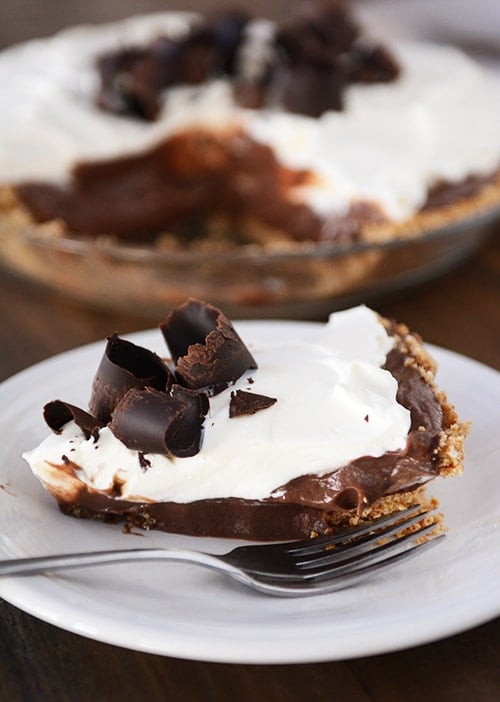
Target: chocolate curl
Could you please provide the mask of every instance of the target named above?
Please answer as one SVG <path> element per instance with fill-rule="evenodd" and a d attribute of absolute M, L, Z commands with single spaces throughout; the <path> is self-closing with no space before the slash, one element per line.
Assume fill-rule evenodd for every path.
<path fill-rule="evenodd" d="M 177 398 L 186 402 L 196 402 L 198 407 L 198 411 L 201 421 L 205 417 L 209 410 L 209 399 L 207 393 L 190 389 L 176 384 L 171 387 L 170 394 L 173 398 Z"/>
<path fill-rule="evenodd" d="M 131 388 L 140 389 L 151 387 L 157 390 L 167 390 L 173 381 L 172 376 L 159 356 L 148 350 L 123 339 L 119 338 L 117 334 L 113 334 L 107 341 L 106 349 L 94 378 L 89 406 L 90 412 L 98 418 L 103 424 L 107 424 L 115 407 L 121 399 Z"/>
<path fill-rule="evenodd" d="M 98 108 L 120 115 L 127 115 L 143 119 L 154 119 L 157 113 L 156 96 L 152 94 L 153 102 L 150 97 L 144 104 L 144 91 L 148 87 L 145 86 L 142 94 L 137 94 L 135 88 L 134 74 L 137 66 L 142 66 L 147 58 L 147 50 L 143 48 L 137 48 L 129 47 L 116 52 L 106 53 L 98 58 L 97 67 L 101 81 L 101 87 L 96 101 Z"/>
<path fill-rule="evenodd" d="M 95 417 L 83 410 L 69 403 L 59 400 L 55 400 L 46 404 L 43 409 L 43 414 L 45 421 L 51 430 L 56 434 L 60 434 L 64 425 L 73 420 L 82 431 L 87 439 L 92 436 L 97 440 L 99 429 L 104 425 L 95 418 Z"/>
<path fill-rule="evenodd" d="M 246 392 L 241 390 L 238 390 L 231 394 L 229 409 L 229 417 L 231 418 L 246 415 L 252 415 L 259 411 L 266 409 L 276 403 L 278 399 L 258 394 Z"/>
<path fill-rule="evenodd" d="M 219 74 L 233 76 L 237 69 L 237 53 L 241 43 L 244 29 L 250 19 L 250 15 L 246 11 L 235 9 L 213 12 L 207 19 L 207 27 L 213 39 L 217 61 L 215 67 Z"/>
<path fill-rule="evenodd" d="M 348 7 L 342 2 L 321 2 L 317 1 L 302 4 L 292 18 L 283 23 L 277 35 L 276 41 L 286 57 L 288 67 L 281 87 L 283 104 L 289 111 L 316 117 L 329 110 L 341 110 L 343 106 L 343 93 L 347 84 L 347 74 L 344 66 L 346 53 L 350 50 L 359 33 L 359 28 L 352 18 Z"/>
<path fill-rule="evenodd" d="M 180 457 L 194 456 L 200 449 L 203 421 L 208 408 L 208 399 L 205 395 L 173 386 L 171 395 L 150 388 L 129 390 L 115 408 L 109 428 L 116 437 L 128 448 L 145 454 L 149 453 L 164 454 Z"/>
<path fill-rule="evenodd" d="M 345 85 L 345 75 L 342 66 L 336 66 L 330 67 L 312 63 L 305 63 L 291 68 L 283 82 L 283 92 L 282 99 L 285 106 L 290 112 L 307 115 L 313 117 L 318 117 L 327 111 L 334 110 L 339 111 L 343 109 L 343 92 Z"/>
<path fill-rule="evenodd" d="M 376 46 L 360 46 L 351 51 L 349 58 L 349 75 L 351 82 L 368 83 L 372 83 L 389 82 L 396 79 L 400 73 L 400 68 L 395 58 L 386 47 L 380 45 Z"/>
<path fill-rule="evenodd" d="M 360 28 L 347 2 L 343 0 L 309 0 L 300 4 L 294 14 L 297 24 L 302 27 L 302 34 L 304 41 L 305 50 L 319 53 L 326 50 L 335 54 L 340 54 L 348 51 L 360 34 Z"/>
<path fill-rule="evenodd" d="M 399 68 L 395 60 L 387 49 L 380 45 L 360 46 L 360 29 L 352 16 L 347 4 L 338 0 L 314 1 L 302 3 L 296 13 L 281 25 L 276 37 L 276 44 L 281 53 L 284 64 L 283 78 L 280 84 L 281 101 L 287 110 L 316 117 L 327 111 L 343 109 L 343 95 L 348 85 L 353 82 L 375 83 L 394 80 L 398 76 Z"/>
<path fill-rule="evenodd" d="M 282 23 L 277 34 L 276 40 L 277 44 L 285 53 L 290 64 L 295 65 L 309 62 L 327 64 L 331 66 L 339 56 L 349 51 L 359 35 L 360 30 L 347 5 L 339 0 L 313 0 L 301 4 L 294 14 Z"/>
<path fill-rule="evenodd" d="M 157 120 L 161 107 L 161 97 L 164 90 L 180 84 L 197 85 L 220 75 L 231 75 L 235 72 L 237 52 L 242 38 L 243 30 L 248 20 L 248 15 L 237 11 L 217 12 L 203 22 L 192 27 L 186 36 L 177 38 L 159 36 L 150 44 L 144 47 L 126 47 L 100 56 L 96 62 L 101 81 L 100 91 L 97 97 L 97 107 L 113 113 L 147 121 Z"/>
<path fill-rule="evenodd" d="M 190 299 L 185 303 L 172 311 L 166 321 L 159 325 L 176 365 L 175 374 L 180 384 L 192 389 L 209 388 L 214 395 L 220 392 L 240 377 L 246 370 L 257 368 L 257 364 L 227 318 L 220 310 L 213 306 L 195 299 Z"/>

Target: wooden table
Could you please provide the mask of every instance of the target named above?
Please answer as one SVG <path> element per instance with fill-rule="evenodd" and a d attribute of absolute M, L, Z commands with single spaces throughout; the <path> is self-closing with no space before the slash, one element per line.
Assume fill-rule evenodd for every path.
<path fill-rule="evenodd" d="M 296 665 L 236 665 L 187 661 L 136 652 L 98 643 L 43 623 L 2 601 L 0 607 L 0 702 L 148 700 L 218 701 L 224 696 L 237 698 L 241 702 L 263 699 L 291 702 L 337 699 L 360 702 L 418 702 L 444 699 L 448 702 L 490 702 L 500 698 L 500 619 L 453 637 L 406 651 L 346 661 Z M 500 325 L 500 239 L 492 240 L 470 261 L 446 277 L 379 305 L 381 313 L 405 321 L 428 341 L 452 349 L 500 369 L 500 346 L 498 332 Z M 0 380 L 40 360 L 89 341 L 101 339 L 115 328 L 124 334 L 150 325 L 143 319 L 89 310 L 0 273 Z M 47 33 L 69 21 L 125 15 L 126 9 L 155 9 L 163 2 L 65 2 L 63 15 L 48 11 L 59 3 L 3 0 L 0 27 L 0 46 L 28 36 Z M 276 3 L 277 12 L 282 13 L 286 3 Z"/>

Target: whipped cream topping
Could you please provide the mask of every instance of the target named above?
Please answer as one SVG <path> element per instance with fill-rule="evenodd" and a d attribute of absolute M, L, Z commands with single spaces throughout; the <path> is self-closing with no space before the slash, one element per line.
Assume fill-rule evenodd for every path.
<path fill-rule="evenodd" d="M 23 455 L 42 482 L 64 484 L 66 471 L 54 472 L 54 467 L 69 461 L 78 466 L 77 477 L 95 490 L 110 491 L 115 483 L 121 484 L 121 498 L 126 500 L 185 503 L 205 499 L 231 497 L 259 500 L 271 496 L 279 497 L 279 488 L 294 478 L 307 474 L 325 475 L 362 456 L 381 456 L 387 452 L 404 449 L 410 426 L 410 412 L 396 401 L 397 382 L 389 372 L 380 368 L 394 343 L 374 312 L 363 306 L 330 315 L 329 322 L 315 332 L 286 345 L 271 337 L 268 343 L 249 347 L 259 366 L 257 370 L 248 372 L 229 388 L 211 399 L 209 415 L 205 418 L 203 444 L 199 453 L 189 458 L 171 458 L 156 454 L 147 454 L 148 468 L 141 467 L 138 452 L 127 449 L 107 428 L 101 429 L 97 442 L 86 438 L 73 421 L 65 425 L 61 434 L 51 434 L 36 448 Z M 229 418 L 229 398 L 236 389 L 277 398 L 274 405 L 253 415 Z"/>
<path fill-rule="evenodd" d="M 199 127 L 221 130 L 230 126 L 244 127 L 257 140 L 271 146 L 285 165 L 318 173 L 316 184 L 292 189 L 291 198 L 306 204 L 323 216 L 344 214 L 354 199 L 375 200 L 392 220 L 412 216 L 425 202 L 429 188 L 440 181 L 459 182 L 472 175 L 490 175 L 500 166 L 500 85 L 457 49 L 414 43 L 390 46 L 402 69 L 400 79 L 389 84 L 351 85 L 345 93 L 345 111 L 325 113 L 318 119 L 277 111 L 251 111 L 236 106 L 229 83 L 222 79 L 197 87 L 180 86 L 166 91 L 159 120 L 150 124 L 102 112 L 94 105 L 100 79 L 95 66 L 96 56 L 125 46 L 145 44 L 160 35 L 182 36 L 198 18 L 189 13 L 162 13 L 132 18 L 107 25 L 74 27 L 47 39 L 31 41 L 4 51 L 0 56 L 0 91 L 2 106 L 0 113 L 0 182 L 44 181 L 65 183 L 75 163 L 117 157 L 141 151 L 186 128 Z M 273 24 L 257 19 L 247 26 L 239 58 L 252 76 L 268 51 Z"/>

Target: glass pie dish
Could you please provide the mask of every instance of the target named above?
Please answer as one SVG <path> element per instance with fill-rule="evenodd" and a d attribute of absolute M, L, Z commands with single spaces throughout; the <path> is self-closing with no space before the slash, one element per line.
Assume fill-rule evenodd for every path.
<path fill-rule="evenodd" d="M 165 250 L 149 245 L 127 245 L 105 238 L 90 240 L 66 235 L 53 226 L 30 225 L 21 221 L 17 227 L 0 216 L 0 264 L 14 273 L 90 306 L 150 317 L 161 315 L 191 295 L 220 306 L 233 318 L 321 318 L 336 309 L 377 298 L 432 279 L 452 269 L 472 254 L 491 232 L 500 218 L 500 206 L 496 206 L 422 233 L 403 236 L 379 243 L 304 243 L 287 250 L 271 250 L 250 246 L 223 251 Z"/>

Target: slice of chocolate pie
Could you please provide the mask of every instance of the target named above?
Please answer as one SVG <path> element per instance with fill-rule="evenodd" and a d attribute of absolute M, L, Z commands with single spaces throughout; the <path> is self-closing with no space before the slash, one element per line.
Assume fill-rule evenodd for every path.
<path fill-rule="evenodd" d="M 332 314 L 326 325 L 298 325 L 294 341 L 281 341 L 276 325 L 270 324 L 268 338 L 247 347 L 223 312 L 192 298 L 172 312 L 160 328 L 169 350 L 168 360 L 115 335 L 109 338 L 93 383 L 88 412 L 58 399 L 44 406 L 45 419 L 53 433 L 24 457 L 65 514 L 114 521 L 125 520 L 133 526 L 187 534 L 265 540 L 297 539 L 332 532 L 338 525 L 355 523 L 426 501 L 423 488 L 434 477 L 456 475 L 462 470 L 463 442 L 467 429 L 434 383 L 435 366 L 417 337 L 405 327 L 383 319 L 364 306 Z"/>

